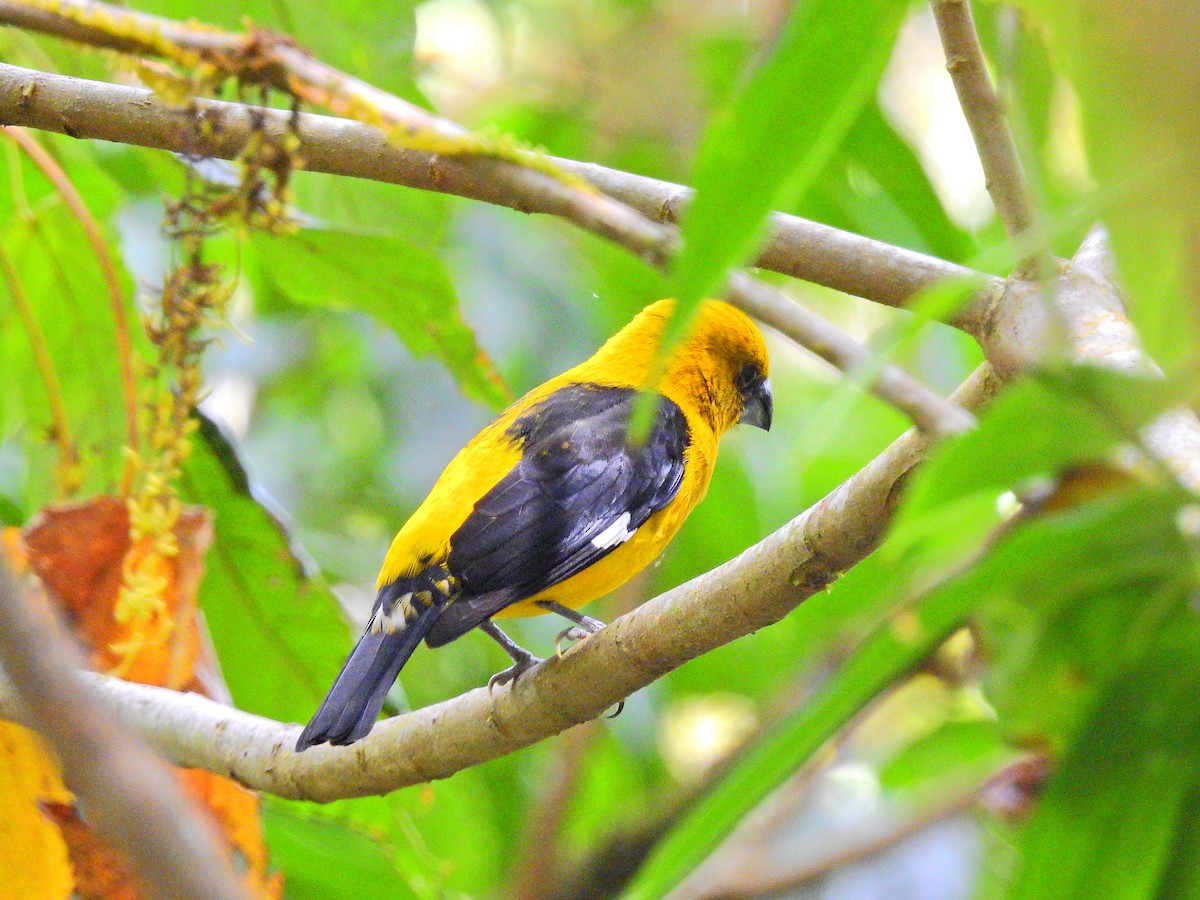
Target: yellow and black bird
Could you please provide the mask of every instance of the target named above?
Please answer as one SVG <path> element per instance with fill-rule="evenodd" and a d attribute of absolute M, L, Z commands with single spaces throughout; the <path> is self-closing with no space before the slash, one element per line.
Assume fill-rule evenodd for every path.
<path fill-rule="evenodd" d="M 501 644 L 515 665 L 493 677 L 492 684 L 511 681 L 540 660 L 511 641 L 492 621 L 493 617 L 559 613 L 576 624 L 563 634 L 577 640 L 603 626 L 574 609 L 622 585 L 658 556 L 708 489 L 721 435 L 739 421 L 769 430 L 773 408 L 766 349 L 760 332 L 744 314 L 720 300 L 703 303 L 686 335 L 669 356 L 656 385 L 657 408 L 648 437 L 637 444 L 627 440 L 628 420 L 639 391 L 648 386 L 673 301 L 663 300 L 646 308 L 586 361 L 524 395 L 466 445 L 449 464 L 425 500 L 395 537 L 378 576 L 378 592 L 369 624 L 316 714 L 297 740 L 298 752 L 320 743 L 346 745 L 368 734 L 398 673 L 423 638 L 430 647 L 439 647 L 478 627 Z"/>

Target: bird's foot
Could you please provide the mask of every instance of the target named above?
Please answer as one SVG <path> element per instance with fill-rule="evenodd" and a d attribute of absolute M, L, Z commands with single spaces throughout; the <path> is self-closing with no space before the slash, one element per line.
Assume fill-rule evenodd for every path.
<path fill-rule="evenodd" d="M 555 645 L 557 657 L 561 658 L 566 651 L 562 648 L 562 644 L 566 641 L 576 642 L 584 640 L 604 628 L 605 624 L 601 621 L 585 615 L 551 600 L 537 601 L 537 604 L 548 611 L 553 612 L 564 617 L 573 622 L 574 626 L 565 630 L 558 635 Z"/>
<path fill-rule="evenodd" d="M 512 666 L 495 674 L 489 679 L 488 686 L 489 694 L 497 687 L 516 682 L 520 676 L 543 661 L 541 658 L 530 653 L 525 656 L 515 660 Z"/>
<path fill-rule="evenodd" d="M 564 649 L 563 644 L 567 642 L 573 644 L 584 640 L 596 633 L 604 627 L 603 623 L 593 619 L 589 619 L 585 617 L 585 621 L 564 630 L 557 637 L 555 643 L 556 656 L 561 659 L 569 647 Z"/>

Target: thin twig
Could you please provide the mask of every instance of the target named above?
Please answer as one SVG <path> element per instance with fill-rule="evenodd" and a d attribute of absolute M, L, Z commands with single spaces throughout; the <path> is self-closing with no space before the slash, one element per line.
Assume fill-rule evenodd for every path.
<path fill-rule="evenodd" d="M 974 140 L 985 176 L 985 183 L 999 217 L 1017 252 L 1024 257 L 1017 269 L 1018 277 L 1050 278 L 1053 274 L 1053 262 L 1040 235 L 1028 183 L 1017 150 L 1016 143 L 1001 101 L 990 79 L 972 15 L 969 0 L 932 0 L 932 7 L 947 61 L 946 65 Z"/>
<path fill-rule="evenodd" d="M 201 819 L 184 798 L 170 769 L 121 728 L 79 674 L 83 657 L 60 636 L 48 604 L 35 605 L 26 599 L 5 563 L 0 560 L 0 661 L 12 685 L 14 701 L 24 710 L 22 718 L 46 737 L 62 762 L 66 784 L 86 803 L 88 820 L 129 858 L 154 897 L 206 900 L 239 900 L 246 897 L 218 844 L 213 827 Z"/>
<path fill-rule="evenodd" d="M 254 128 L 265 129 L 269 139 L 287 134 L 289 113 L 210 101 L 195 101 L 195 111 L 178 110 L 157 102 L 149 92 L 35 72 L 0 64 L 0 121 L 15 121 L 80 137 L 96 137 L 170 149 L 186 146 L 193 152 L 228 158 L 235 156 Z M 432 155 L 390 147 L 381 132 L 345 121 L 314 116 L 300 117 L 301 154 L 308 169 L 328 160 L 345 174 L 364 174 L 348 167 L 354 155 L 346 152 L 346 132 L 364 140 L 363 153 L 380 153 L 398 163 L 386 180 L 431 190 L 454 193 L 518 209 L 561 216 L 667 268 L 677 241 L 675 227 L 651 222 L 636 211 L 609 199 L 604 202 L 621 210 L 621 221 L 601 222 L 581 207 L 563 207 L 561 193 L 535 190 L 516 196 L 495 176 L 505 164 L 488 158 Z M 740 273 L 733 274 L 727 298 L 857 380 L 878 397 L 898 408 L 929 434 L 957 433 L 970 425 L 970 417 L 896 365 L 882 361 L 863 344 L 828 321 L 803 308 L 774 288 Z M 378 178 L 378 160 L 368 164 Z M 305 154 L 318 153 L 316 161 Z"/>
<path fill-rule="evenodd" d="M 736 297 L 741 308 L 820 356 L 841 371 L 864 384 L 870 392 L 901 410 L 924 431 L 936 436 L 947 436 L 969 430 L 974 424 L 974 417 L 962 408 L 945 400 L 897 365 L 886 362 L 832 323 L 743 272 L 733 272 L 729 282 L 730 297 Z"/>
<path fill-rule="evenodd" d="M 300 728 L 240 712 L 195 696 L 94 676 L 98 689 L 118 707 L 123 720 L 175 764 L 208 770 L 280 796 L 323 801 L 374 794 L 449 776 L 460 770 L 512 752 L 603 714 L 609 707 L 691 659 L 777 621 L 874 551 L 895 509 L 904 476 L 923 459 L 934 440 L 912 428 L 862 470 L 813 507 L 735 559 L 641 605 L 558 658 L 551 658 L 527 673 L 514 685 L 493 692 L 480 688 L 441 703 L 381 722 L 367 738 L 347 748 L 317 747 L 300 754 L 291 752 Z M 985 365 L 955 393 L 958 403 L 975 408 L 991 396 L 999 383 Z M 0 716 L 19 716 L 10 693 L 0 690 Z"/>
<path fill-rule="evenodd" d="M 973 810 L 987 794 L 1006 781 L 1024 776 L 1030 765 L 1031 756 L 1023 756 L 1005 765 L 980 782 L 930 804 L 911 817 L 903 820 L 890 829 L 816 860 L 806 861 L 790 871 L 771 871 L 747 866 L 732 879 L 697 892 L 680 891 L 688 900 L 719 900 L 787 894 L 853 864 L 870 858 L 899 844 L 935 824 Z"/>
<path fill-rule="evenodd" d="M 968 0 L 933 0 L 933 10 L 947 61 L 947 67 L 976 145 L 985 174 L 987 186 L 998 215 L 1012 239 L 1017 240 L 1034 225 L 1034 212 L 1023 170 L 1018 157 L 1014 138 L 1008 124 L 1002 104 L 989 78 Z"/>
<path fill-rule="evenodd" d="M 97 259 L 107 290 L 111 313 L 113 318 L 118 362 L 122 384 L 127 444 L 135 452 L 138 445 L 137 411 L 138 407 L 136 382 L 134 374 L 131 330 L 113 258 L 97 222 L 67 174 L 52 156 L 23 128 L 11 126 L 0 129 L 21 148 L 47 177 L 80 224 Z M 127 494 L 132 483 L 133 463 L 127 458 L 121 479 L 121 493 Z"/>

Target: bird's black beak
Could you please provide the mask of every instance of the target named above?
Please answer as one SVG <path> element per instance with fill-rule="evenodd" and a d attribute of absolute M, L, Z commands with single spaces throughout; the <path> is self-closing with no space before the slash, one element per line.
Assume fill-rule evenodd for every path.
<path fill-rule="evenodd" d="M 743 411 L 738 423 L 752 425 L 770 431 L 773 416 L 773 392 L 769 379 L 760 375 L 741 388 L 743 403 Z"/>

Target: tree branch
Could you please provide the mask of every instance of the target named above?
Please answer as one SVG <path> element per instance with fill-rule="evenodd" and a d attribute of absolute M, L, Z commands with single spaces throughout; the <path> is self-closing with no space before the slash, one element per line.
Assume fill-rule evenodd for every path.
<path fill-rule="evenodd" d="M 793 869 L 782 871 L 771 867 L 765 859 L 744 859 L 738 870 L 723 878 L 697 885 L 696 900 L 725 900 L 731 898 L 772 897 L 793 892 L 813 882 L 903 843 L 916 834 L 944 820 L 972 811 L 992 792 L 1017 779 L 1025 777 L 1031 766 L 1045 765 L 1045 757 L 1034 754 L 1021 757 L 1005 765 L 981 781 L 931 803 L 910 817 L 896 822 L 886 829 L 874 834 L 870 829 L 860 829 L 864 834 L 862 840 L 831 852 L 821 858 L 799 860 Z"/>
<path fill-rule="evenodd" d="M 80 654 L 60 637 L 48 605 L 35 606 L 26 600 L 4 561 L 0 561 L 0 661 L 12 684 L 5 689 L 6 709 L 21 708 L 20 720 L 44 734 L 62 762 L 66 784 L 86 802 L 88 819 L 130 859 L 155 897 L 237 900 L 245 897 L 216 842 L 214 830 L 190 807 L 168 767 L 124 731 L 77 671 L 85 664 Z"/>
<path fill-rule="evenodd" d="M 1035 225 L 1035 215 L 1013 136 L 1007 122 L 1002 104 L 990 81 L 968 0 L 932 0 L 933 11 L 947 60 L 947 67 L 976 145 L 985 175 L 987 188 L 997 212 L 1011 239 L 1018 242 Z"/>
<path fill-rule="evenodd" d="M 283 797 L 329 801 L 343 797 L 378 794 L 440 778 L 532 744 L 602 714 L 609 707 L 691 659 L 778 620 L 870 553 L 877 545 L 895 507 L 902 480 L 932 446 L 932 438 L 915 429 L 905 433 L 870 464 L 806 512 L 735 559 L 640 606 L 558 658 L 548 660 L 526 674 L 513 686 L 491 693 L 485 688 L 379 723 L 367 738 L 347 748 L 317 747 L 300 754 L 291 752 L 300 726 L 284 725 L 193 696 L 93 675 L 97 690 L 118 706 L 122 720 L 177 765 L 202 768 Z M 991 396 L 999 383 L 985 365 L 960 388 L 955 397 L 963 406 L 976 407 Z M 0 716 L 20 719 L 22 714 L 10 689 L 0 689 Z"/>
<path fill-rule="evenodd" d="M 559 659 L 551 659 L 523 677 L 515 687 L 492 694 L 483 689 L 380 723 L 368 738 L 348 748 L 317 747 L 299 756 L 290 751 L 299 729 L 237 711 L 198 697 L 94 676 L 100 691 L 117 703 L 122 719 L 176 764 L 203 768 L 281 796 L 325 801 L 388 791 L 438 778 L 529 745 L 596 716 L 616 702 L 691 659 L 778 620 L 870 553 L 877 545 L 895 507 L 905 475 L 923 458 L 933 440 L 915 429 L 903 435 L 869 465 L 800 516 L 730 562 L 636 608 Z M 1085 361 L 1127 368 L 1146 365 L 1111 284 L 1102 278 L 1106 256 L 1101 233 L 1087 240 L 1056 291 L 1063 317 L 1073 326 L 1075 356 Z M 986 323 L 989 349 L 1010 375 L 1037 361 L 1049 312 L 1027 283 L 1017 282 L 996 303 Z M 1146 441 L 1189 485 L 1200 485 L 1200 421 L 1180 411 L 1151 428 Z M 973 409 L 994 393 L 1002 378 L 985 365 L 954 396 L 961 405 Z M 23 715 L 10 688 L 0 690 L 0 715 L 19 719 Z"/>
<path fill-rule="evenodd" d="M 901 307 L 922 291 L 950 279 L 976 279 L 997 284 L 1001 281 L 960 265 L 789 214 L 772 213 L 770 234 L 753 265 L 892 307 Z M 584 162 L 554 157 L 556 165 L 589 181 L 604 192 L 657 221 L 675 223 L 690 204 L 694 191 L 689 187 Z M 970 306 L 951 323 L 972 334 Z"/>
<path fill-rule="evenodd" d="M 85 44 L 141 55 L 164 55 L 191 64 L 190 53 L 243 77 L 267 82 L 289 92 L 310 82 L 325 85 L 321 96 L 298 95 L 311 102 L 331 106 L 329 96 L 358 96 L 361 102 L 347 104 L 350 114 L 368 109 L 381 109 L 388 121 L 367 124 L 408 124 L 439 129 L 456 140 L 468 134 L 465 130 L 414 105 L 323 65 L 283 37 L 261 30 L 241 35 L 205 29 L 87 0 L 56 0 L 52 3 L 0 0 L 0 21 Z M 756 265 L 896 307 L 936 281 L 977 274 L 964 267 L 786 215 L 776 214 L 774 232 Z M 604 193 L 656 221 L 674 223 L 691 196 L 691 189 L 586 163 L 549 156 L 549 163 L 596 186 Z M 369 177 L 375 176 L 316 167 L 318 171 Z M 377 147 L 369 147 L 366 154 L 379 160 Z M 375 144 L 380 136 L 372 128 L 367 133 Z"/>
<path fill-rule="evenodd" d="M 1116 282 L 1111 253 L 1103 229 L 1096 228 L 1088 235 L 1069 264 L 1063 264 L 1048 298 L 1041 285 L 1019 279 L 1011 281 L 981 318 L 977 338 L 1000 378 L 1008 379 L 1039 365 L 1060 364 L 1064 358 L 1136 374 L 1161 376 L 1160 370 L 1143 352 L 1135 330 L 1126 313 Z M 1200 494 L 1200 421 L 1192 410 L 1183 408 L 1164 414 L 1141 433 L 1145 450 L 1169 469 L 1183 485 Z"/>
<path fill-rule="evenodd" d="M 614 216 L 598 217 L 591 205 L 565 205 L 561 184 L 547 177 L 515 194 L 503 175 L 512 164 L 482 156 L 446 156 L 392 147 L 383 132 L 357 123 L 320 116 L 303 115 L 299 118 L 300 150 L 305 166 L 474 198 L 524 211 L 558 215 L 666 268 L 678 242 L 675 228 L 653 222 L 615 200 L 589 195 Z M 42 73 L 0 64 L 0 123 L 18 123 L 80 137 L 99 138 L 228 159 L 236 157 L 256 128 L 269 138 L 282 140 L 292 126 L 290 112 L 196 99 L 191 110 L 162 105 L 150 92 Z M 777 290 L 740 272 L 731 276 L 728 299 L 864 384 L 874 395 L 899 409 L 930 434 L 943 435 L 969 428 L 971 418 L 896 365 L 882 361 L 856 339 L 816 314 L 804 309 Z M 362 154 L 349 152 L 347 135 L 352 135 Z"/>
<path fill-rule="evenodd" d="M 320 105 L 383 130 L 391 140 L 441 153 L 483 156 L 496 164 L 489 174 L 498 186 L 519 196 L 528 193 L 547 195 L 580 220 L 588 220 L 596 231 L 616 231 L 631 237 L 638 216 L 622 204 L 591 191 L 559 171 L 541 154 L 482 140 L 461 126 L 324 63 L 297 45 L 293 38 L 260 28 L 239 34 L 204 25 L 181 22 L 94 0 L 0 0 L 0 21 L 84 44 L 137 55 L 164 58 L 188 70 L 205 65 L 217 74 L 276 88 L 305 102 Z M 650 260 L 663 249 L 651 239 L 638 251 Z"/>
<path fill-rule="evenodd" d="M 176 152 L 235 159 L 257 129 L 278 144 L 288 131 L 291 114 L 285 110 L 197 99 L 193 109 L 168 105 L 147 90 L 0 65 L 0 121 L 86 138 L 101 139 Z M 775 213 L 772 232 L 755 265 L 890 306 L 901 306 L 922 290 L 949 278 L 986 278 L 964 267 L 790 215 Z M 497 189 L 489 176 L 495 160 L 468 156 L 447 157 L 394 145 L 379 129 L 348 119 L 303 113 L 298 116 L 299 154 L 306 170 L 378 181 L 451 194 L 530 212 L 556 214 L 556 210 L 539 197 L 518 199 Z M 692 195 L 690 188 L 589 163 L 556 158 L 552 161 L 649 218 L 662 222 L 675 222 Z M 7 9 L 20 5 L 0 0 L 0 21 L 6 21 Z M 204 122 L 213 125 L 210 132 L 199 128 Z"/>

